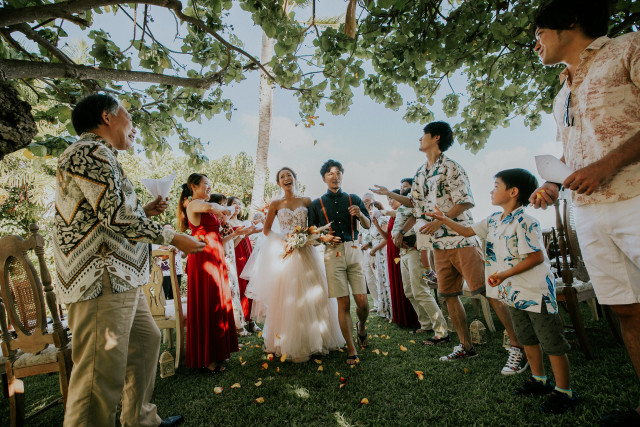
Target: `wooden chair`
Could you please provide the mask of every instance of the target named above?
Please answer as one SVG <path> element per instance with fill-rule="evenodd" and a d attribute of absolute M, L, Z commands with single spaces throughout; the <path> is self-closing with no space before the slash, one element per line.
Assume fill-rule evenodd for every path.
<path fill-rule="evenodd" d="M 571 258 L 574 265 L 581 261 L 581 255 L 578 255 L 578 244 L 577 237 L 572 244 L 572 252 L 569 252 L 569 246 L 567 236 L 567 225 L 569 224 L 568 201 L 560 199 L 554 203 L 556 218 L 557 241 L 559 249 L 559 262 L 557 262 L 557 267 L 561 280 L 562 284 L 556 286 L 556 291 L 557 301 L 565 304 L 572 324 L 571 326 L 575 331 L 579 344 L 587 359 L 591 360 L 595 357 L 587 336 L 578 302 L 591 301 L 592 309 L 595 302 L 595 294 L 591 282 L 584 282 L 574 283 L 574 272 L 570 265 Z M 560 213 L 560 204 L 563 203 L 563 214 Z M 586 274 L 586 267 L 583 272 L 578 274 Z"/>
<path fill-rule="evenodd" d="M 32 234 L 26 242 L 21 237 L 10 235 L 0 239 L 0 320 L 2 353 L 6 359 L 4 366 L 7 379 L 10 402 L 11 426 L 24 425 L 25 421 L 24 398 L 24 386 L 21 378 L 36 375 L 58 372 L 62 398 L 39 410 L 34 416 L 56 403 L 61 402 L 66 405 L 68 386 L 72 365 L 70 340 L 60 320 L 50 275 L 44 260 L 44 239 L 38 232 L 38 226 L 34 224 L 29 228 Z M 28 250 L 34 250 L 39 265 L 40 277 L 27 255 Z M 47 314 L 45 308 L 45 297 L 47 307 L 53 320 L 52 330 L 47 330 Z"/>
<path fill-rule="evenodd" d="M 159 329 L 166 333 L 169 339 L 169 348 L 172 347 L 171 331 L 175 329 L 176 337 L 176 347 L 175 368 L 178 368 L 185 346 L 184 328 L 186 327 L 186 298 L 182 299 L 175 269 L 175 255 L 173 251 L 157 249 L 152 251 L 152 256 L 150 282 L 143 287 L 151 313 Z M 166 301 L 162 285 L 163 279 L 163 274 L 159 264 L 158 258 L 167 256 L 170 269 L 171 283 L 174 299 Z"/>

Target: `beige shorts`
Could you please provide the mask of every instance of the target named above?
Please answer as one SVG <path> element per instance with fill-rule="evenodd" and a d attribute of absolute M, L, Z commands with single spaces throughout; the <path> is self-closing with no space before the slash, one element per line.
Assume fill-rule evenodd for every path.
<path fill-rule="evenodd" d="M 640 234 L 640 222 L 637 215 L 640 210 L 640 195 L 631 199 L 619 202 L 585 205 L 575 207 L 576 231 L 586 267 L 599 303 L 606 305 L 619 305 L 640 303 L 640 246 L 637 241 Z"/>
<path fill-rule="evenodd" d="M 361 263 L 361 252 L 359 248 L 353 248 L 352 242 L 336 244 L 335 246 L 325 245 L 324 259 L 328 285 L 328 297 L 333 298 L 348 296 L 350 295 L 349 286 L 353 295 L 366 294 L 366 282 Z"/>
<path fill-rule="evenodd" d="M 485 292 L 485 281 L 484 260 L 481 249 L 477 246 L 443 250 L 435 249 L 433 250 L 436 274 L 438 280 L 438 294 L 443 297 L 457 296 L 462 294 L 463 278 L 473 295 Z"/>

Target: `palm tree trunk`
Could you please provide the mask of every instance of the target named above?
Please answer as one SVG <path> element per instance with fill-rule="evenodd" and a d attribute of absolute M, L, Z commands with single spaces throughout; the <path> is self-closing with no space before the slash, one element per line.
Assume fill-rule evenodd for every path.
<path fill-rule="evenodd" d="M 271 127 L 273 104 L 273 84 L 264 73 L 260 70 L 259 99 L 259 117 L 258 140 L 255 164 L 255 170 L 250 212 L 251 216 L 264 205 L 264 194 L 265 184 L 267 177 L 267 163 L 270 140 Z M 263 31 L 262 42 L 261 63 L 265 64 L 269 62 L 273 56 L 274 40 L 269 38 Z"/>

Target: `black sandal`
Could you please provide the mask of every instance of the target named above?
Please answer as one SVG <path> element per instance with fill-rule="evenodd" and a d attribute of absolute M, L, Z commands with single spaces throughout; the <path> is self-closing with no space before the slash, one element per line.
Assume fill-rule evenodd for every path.
<path fill-rule="evenodd" d="M 352 366 L 358 364 L 360 360 L 358 354 L 355 354 L 351 356 L 347 356 L 346 360 L 346 364 L 350 366 Z"/>
<path fill-rule="evenodd" d="M 226 367 L 225 367 L 220 364 L 219 364 L 213 369 L 205 368 L 209 373 L 214 375 L 219 374 L 225 371 L 226 371 Z"/>
<path fill-rule="evenodd" d="M 364 334 L 366 335 L 360 335 L 359 332 L 359 322 L 360 321 L 356 322 L 356 330 L 357 342 L 360 347 L 363 348 L 367 347 L 369 343 L 367 333 Z"/>
<path fill-rule="evenodd" d="M 451 339 L 450 336 L 441 337 L 437 337 L 433 336 L 423 341 L 423 345 L 432 346 L 434 346 L 441 343 L 445 343 L 450 342 Z"/>

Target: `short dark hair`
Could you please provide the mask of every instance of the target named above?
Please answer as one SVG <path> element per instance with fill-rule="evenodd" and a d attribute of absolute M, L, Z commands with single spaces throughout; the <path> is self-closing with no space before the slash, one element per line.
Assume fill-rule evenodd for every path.
<path fill-rule="evenodd" d="M 441 121 L 435 121 L 437 122 L 432 122 L 426 125 L 423 130 L 425 134 L 429 134 L 433 137 L 440 136 L 438 143 L 439 148 L 441 152 L 445 152 L 450 148 L 453 143 L 453 132 L 449 124 L 445 122 Z"/>
<path fill-rule="evenodd" d="M 400 195 L 401 195 L 401 190 L 399 189 L 396 189 L 392 190 L 392 194 L 393 193 Z"/>
<path fill-rule="evenodd" d="M 117 100 L 111 96 L 106 94 L 92 94 L 82 99 L 75 107 L 72 112 L 72 123 L 75 130 L 78 135 L 95 129 L 101 124 L 103 124 L 102 114 L 105 110 L 112 114 L 117 114 L 120 106 Z"/>
<path fill-rule="evenodd" d="M 406 182 L 407 182 L 412 185 L 414 180 L 415 179 L 411 178 L 408 177 L 406 178 L 401 179 L 401 184 L 405 183 Z"/>
<path fill-rule="evenodd" d="M 332 167 L 337 167 L 341 173 L 344 173 L 344 169 L 341 163 L 335 160 L 331 159 L 328 159 L 322 166 L 320 170 L 320 173 L 322 177 L 328 172 L 329 172 Z"/>
<path fill-rule="evenodd" d="M 500 178 L 504 183 L 507 189 L 516 188 L 519 190 L 517 202 L 522 206 L 527 206 L 529 203 L 529 198 L 534 191 L 538 188 L 538 182 L 534 175 L 525 169 L 517 168 L 500 171 L 493 178 Z"/>
<path fill-rule="evenodd" d="M 536 28 L 556 30 L 566 30 L 571 28 L 574 23 L 578 25 L 585 35 L 592 38 L 597 38 L 607 34 L 610 14 L 610 0 L 545 0 L 537 10 L 534 17 L 534 23 Z"/>
<path fill-rule="evenodd" d="M 212 193 L 208 201 L 210 203 L 216 203 L 221 204 L 222 201 L 227 200 L 227 197 L 224 195 L 220 193 Z"/>
<path fill-rule="evenodd" d="M 402 194 L 400 195 L 407 196 L 411 193 L 411 189 L 408 188 L 406 189 L 400 193 Z"/>

